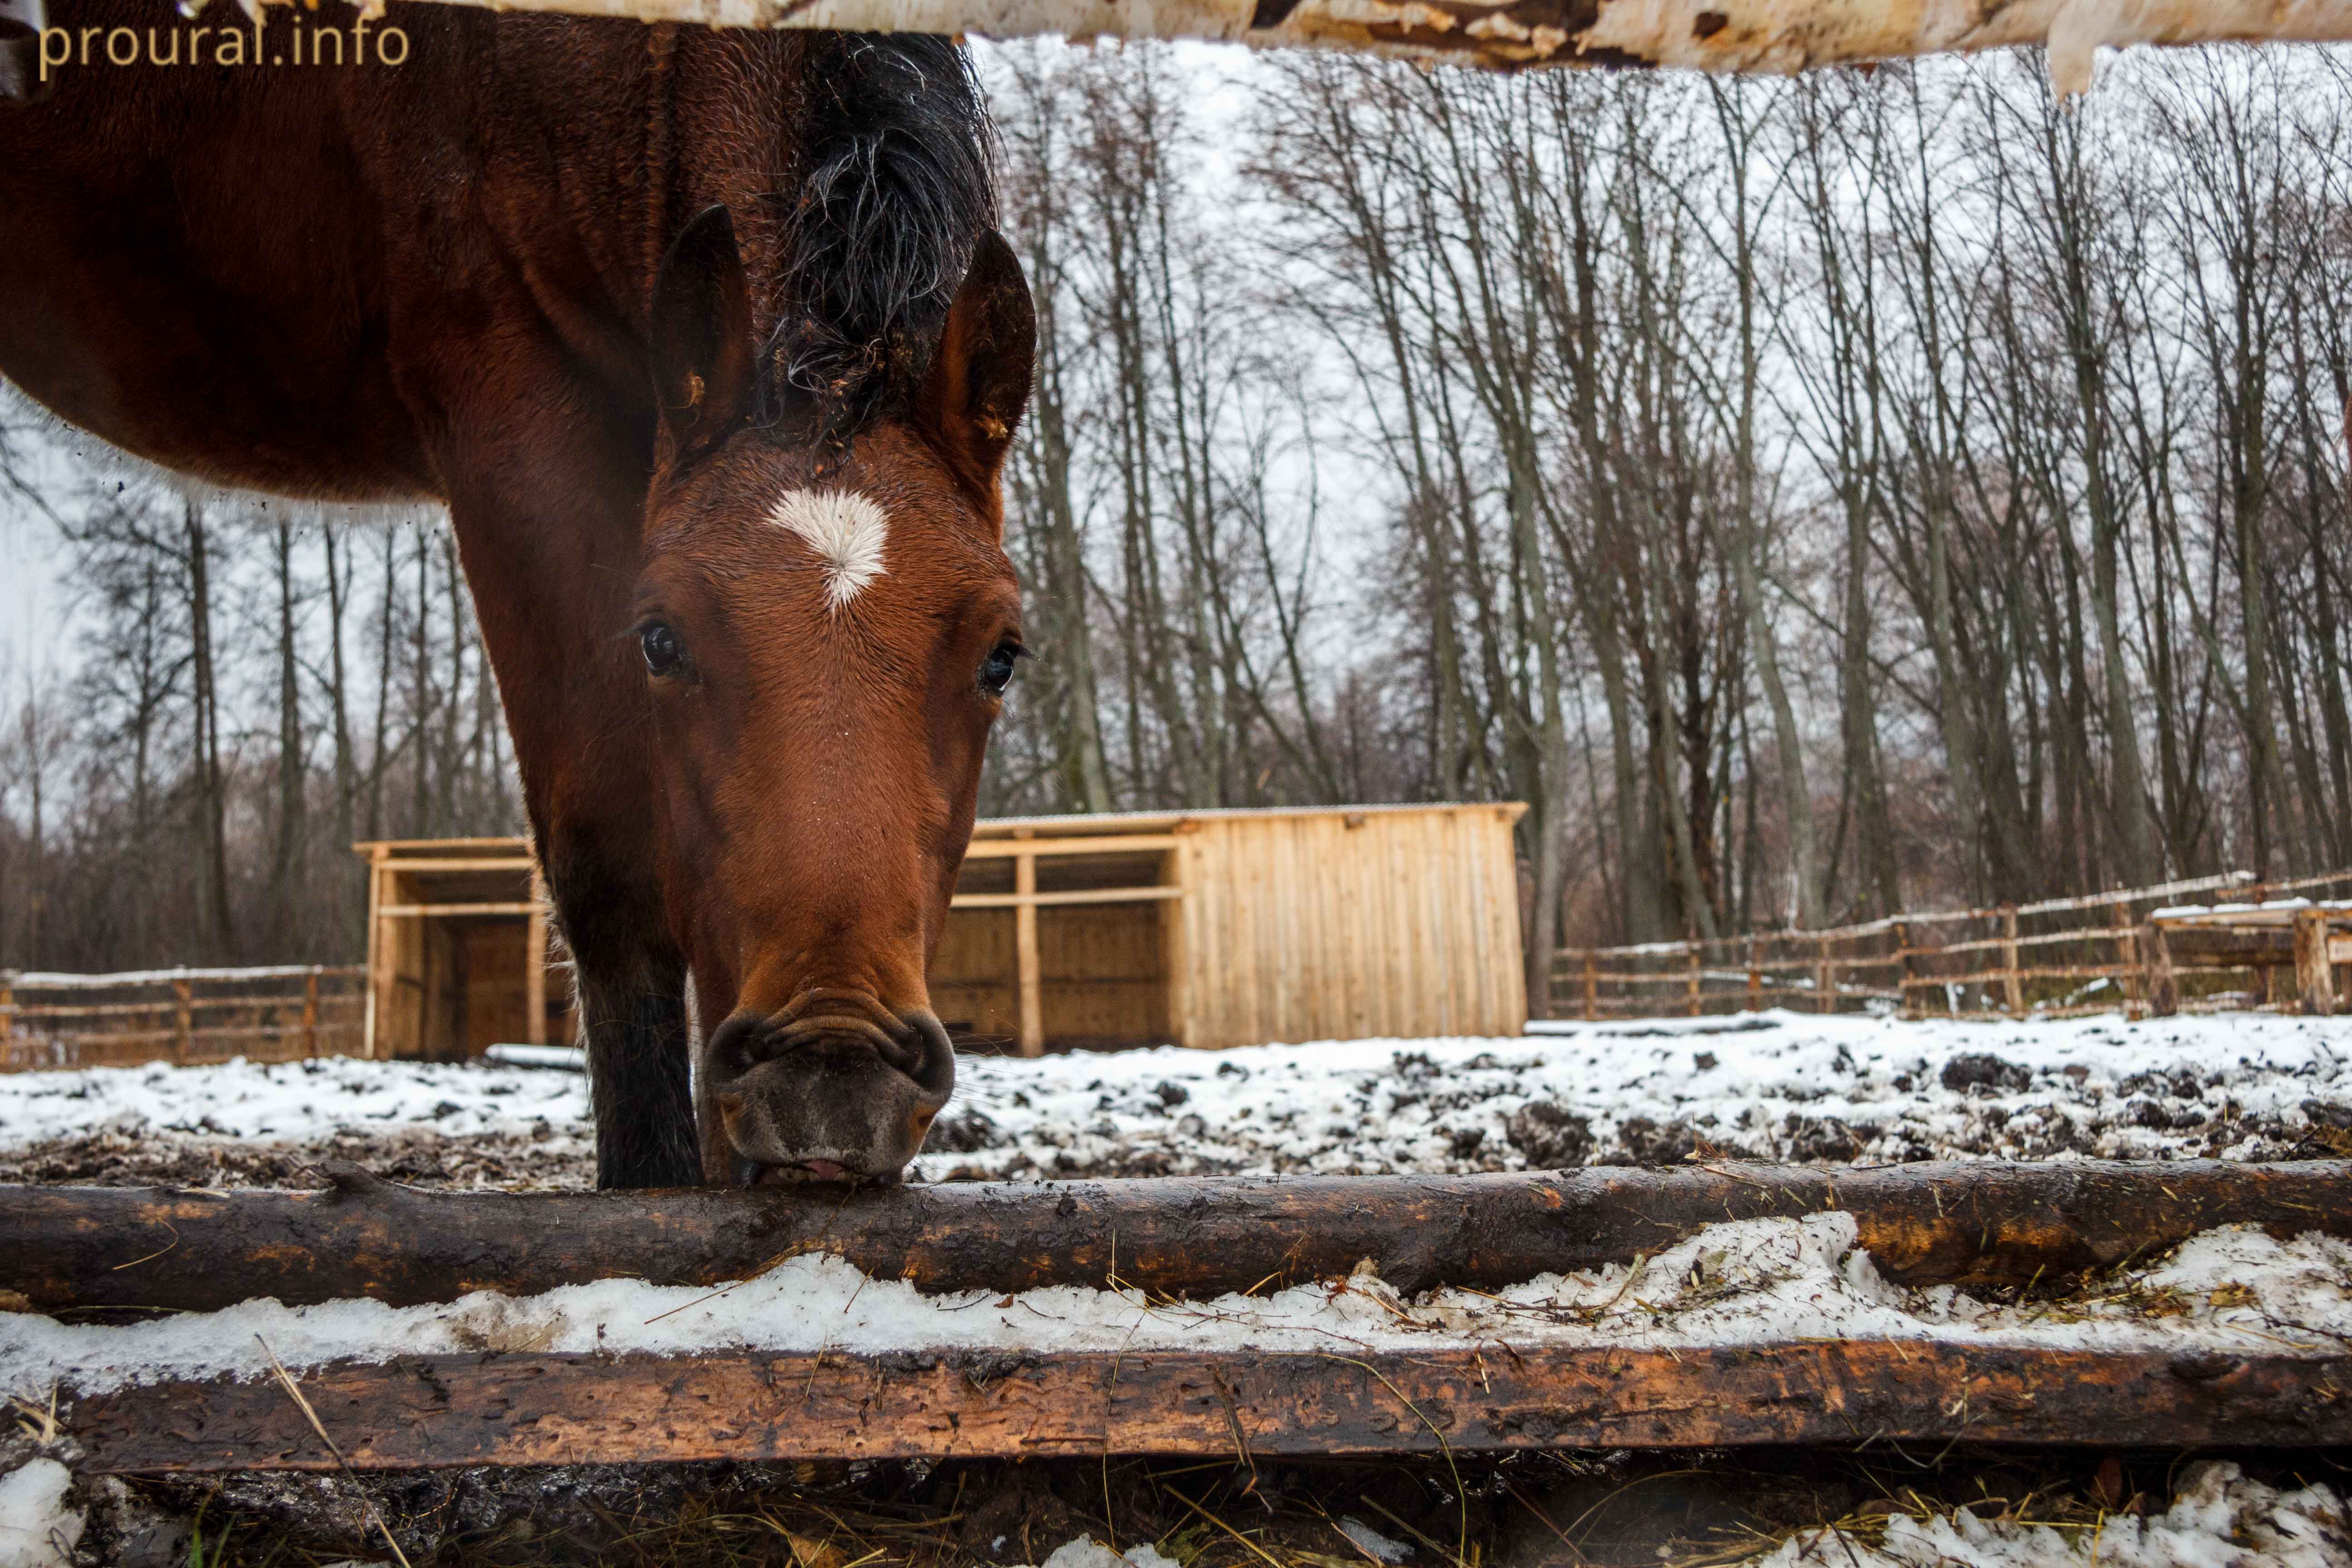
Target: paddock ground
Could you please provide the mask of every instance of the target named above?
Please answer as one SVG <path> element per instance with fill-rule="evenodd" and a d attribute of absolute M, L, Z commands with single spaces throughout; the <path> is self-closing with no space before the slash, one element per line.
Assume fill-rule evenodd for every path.
<path fill-rule="evenodd" d="M 455 1470 L 352 1479 L 271 1474 L 137 1485 L 94 1500 L 83 1548 L 88 1562 L 308 1564 L 391 1560 L 361 1504 L 362 1490 L 417 1564 L 599 1563 L 942 1568 L 1057 1562 L 1056 1568 L 1117 1568 L 1104 1542 L 1156 1568 L 1147 1548 L 1189 1568 L 1324 1568 L 1391 1561 L 1415 1568 L 1531 1568 L 1538 1564 L 1849 1564 L 1851 1568 L 2096 1563 L 2352 1568 L 2346 1452 L 1906 1451 L 1886 1444 L 1857 1450 L 1569 1453 L 1367 1463 L 1062 1461 Z M 926 1180 L 1241 1172 L 1396 1173 L 1751 1158 L 1845 1165 L 1924 1158 L 2308 1158 L 2352 1153 L 2352 1020 L 2254 1017 L 1950 1026 L 1770 1014 L 1701 1024 L 1577 1026 L 1543 1036 L 964 1061 L 959 1100 L 918 1173 Z M 583 1081 L 562 1071 L 326 1059 L 318 1062 L 19 1075 L 0 1082 L 0 1180 L 64 1183 L 314 1185 L 320 1158 L 352 1158 L 400 1181 L 455 1187 L 584 1186 L 591 1174 Z"/>

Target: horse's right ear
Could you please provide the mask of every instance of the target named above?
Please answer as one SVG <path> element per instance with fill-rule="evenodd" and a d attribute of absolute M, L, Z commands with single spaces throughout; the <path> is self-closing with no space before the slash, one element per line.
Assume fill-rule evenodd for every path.
<path fill-rule="evenodd" d="M 924 383 L 915 399 L 916 418 L 947 462 L 977 497 L 992 498 L 1016 426 L 1032 394 L 1036 337 L 1034 304 L 1015 253 L 1001 235 L 992 230 L 980 236 L 973 258 L 953 300 Z"/>
<path fill-rule="evenodd" d="M 723 439 L 744 416 L 751 405 L 753 383 L 751 308 L 747 281 L 729 208 L 715 205 L 695 217 L 672 244 L 659 268 L 655 288 L 651 320 L 656 387 L 664 423 L 682 458 Z"/>

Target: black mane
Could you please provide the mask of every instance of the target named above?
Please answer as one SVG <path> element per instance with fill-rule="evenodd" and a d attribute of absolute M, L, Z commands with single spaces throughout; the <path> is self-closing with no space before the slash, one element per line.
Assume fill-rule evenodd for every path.
<path fill-rule="evenodd" d="M 772 422 L 799 399 L 814 400 L 819 440 L 845 440 L 919 381 L 980 236 L 995 226 L 991 126 L 964 52 L 948 37 L 913 34 L 820 34 L 804 57 L 804 173 L 788 227 L 780 321 L 761 359 L 761 407 Z"/>

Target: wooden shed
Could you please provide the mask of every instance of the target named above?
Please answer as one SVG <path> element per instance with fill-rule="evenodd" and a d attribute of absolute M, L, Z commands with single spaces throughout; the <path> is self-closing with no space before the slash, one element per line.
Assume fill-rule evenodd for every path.
<path fill-rule="evenodd" d="M 1175 812 L 987 820 L 978 823 L 929 982 L 934 1007 L 960 1040 L 1020 1051 L 1173 1043 L 1206 1048 L 1320 1039 L 1522 1033 L 1527 1017 L 1513 826 L 1526 807 L 1512 804 Z M 569 988 L 548 979 L 547 931 L 523 839 L 363 844 L 371 861 L 369 1050 L 374 1055 L 476 1055 L 490 1043 L 567 1038 L 558 1009 Z"/>
<path fill-rule="evenodd" d="M 991 820 L 978 824 L 930 984 L 939 1015 L 959 1034 L 997 1039 L 1028 1055 L 1045 1048 L 1171 1042 L 1200 1047 L 1389 1036 L 1520 1033 L 1527 1019 L 1512 827 L 1525 806 L 1500 805 L 1179 812 Z"/>

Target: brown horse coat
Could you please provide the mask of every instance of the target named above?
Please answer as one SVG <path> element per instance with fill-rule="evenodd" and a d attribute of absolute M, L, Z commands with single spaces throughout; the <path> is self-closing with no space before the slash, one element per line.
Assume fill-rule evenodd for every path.
<path fill-rule="evenodd" d="M 370 35 L 351 9 L 273 10 L 261 43 L 275 56 L 398 29 L 402 63 L 215 66 L 200 28 L 250 27 L 224 3 L 191 22 L 159 0 L 58 0 L 50 21 L 79 39 L 174 33 L 179 66 L 61 64 L 47 102 L 0 109 L 0 372 L 67 420 L 155 463 L 220 484 L 340 501 L 433 498 L 447 504 L 511 728 L 535 837 L 578 972 L 606 1185 L 755 1178 L 770 1166 L 887 1178 L 912 1154 L 952 1075 L 921 977 L 970 829 L 982 744 L 1018 642 L 1018 599 L 1001 547 L 996 471 L 1028 387 L 1032 330 L 1025 288 L 991 223 L 983 118 L 960 56 L 940 39 L 733 32 L 395 4 Z M 687 1058 L 688 974 L 695 1005 L 727 1058 L 708 1079 L 751 1149 L 694 1142 Z M 885 517 L 858 593 L 839 602 L 833 536 L 790 524 L 860 499 Z"/>

